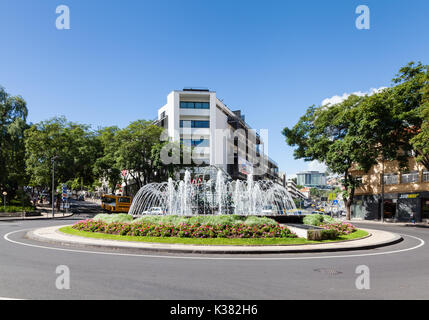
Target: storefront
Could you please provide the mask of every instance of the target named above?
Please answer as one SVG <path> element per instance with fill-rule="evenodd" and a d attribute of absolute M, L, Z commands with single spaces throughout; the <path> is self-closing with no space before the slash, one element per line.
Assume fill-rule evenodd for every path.
<path fill-rule="evenodd" d="M 403 193 L 385 194 L 384 199 L 384 219 L 394 221 L 402 221 L 407 222 L 414 221 L 418 222 L 429 219 L 429 192 L 420 192 L 416 193 Z M 363 195 L 361 196 L 356 196 L 352 208 L 352 217 L 354 218 L 370 220 L 377 220 L 381 219 L 381 214 L 382 204 L 381 195 Z"/>

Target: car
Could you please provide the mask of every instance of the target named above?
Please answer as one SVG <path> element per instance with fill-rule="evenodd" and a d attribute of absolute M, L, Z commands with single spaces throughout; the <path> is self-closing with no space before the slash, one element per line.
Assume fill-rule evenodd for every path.
<path fill-rule="evenodd" d="M 277 215 L 284 214 L 284 212 L 279 210 L 277 207 L 278 206 L 274 206 L 268 205 L 270 206 L 264 206 L 262 210 L 262 215 Z"/>
<path fill-rule="evenodd" d="M 165 215 L 166 213 L 167 212 L 160 207 L 153 207 L 151 208 L 147 211 L 146 211 L 142 214 L 149 215 Z"/>

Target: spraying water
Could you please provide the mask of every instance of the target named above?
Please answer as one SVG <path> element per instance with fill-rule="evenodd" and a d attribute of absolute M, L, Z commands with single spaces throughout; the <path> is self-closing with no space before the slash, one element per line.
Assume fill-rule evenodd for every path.
<path fill-rule="evenodd" d="M 190 216 L 201 214 L 224 214 L 251 215 L 268 215 L 285 214 L 289 211 L 296 208 L 292 198 L 288 192 L 283 186 L 267 180 L 255 181 L 253 175 L 248 175 L 247 181 L 231 180 L 223 170 L 217 170 L 217 174 L 208 176 L 208 180 L 204 179 L 207 175 L 202 174 L 202 178 L 195 177 L 192 181 L 190 171 L 186 170 L 183 180 L 175 181 L 170 178 L 166 183 L 153 183 L 143 186 L 135 196 L 129 212 L 132 216 L 158 214 Z"/>

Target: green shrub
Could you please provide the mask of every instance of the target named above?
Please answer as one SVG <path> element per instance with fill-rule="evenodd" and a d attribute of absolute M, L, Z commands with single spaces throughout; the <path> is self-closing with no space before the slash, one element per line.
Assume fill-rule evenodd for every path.
<path fill-rule="evenodd" d="M 13 213 L 27 212 L 32 212 L 36 209 L 30 206 L 24 206 L 26 207 L 12 205 L 4 207 L 2 204 L 0 207 L 0 212 Z"/>
<path fill-rule="evenodd" d="M 133 221 L 133 217 L 131 215 L 125 214 L 110 214 L 112 215 L 106 214 L 100 214 L 95 217 L 94 218 L 95 221 L 99 221 L 107 223 L 130 223 Z"/>
<path fill-rule="evenodd" d="M 194 216 L 189 218 L 181 216 L 153 216 L 147 215 L 149 216 L 143 216 L 133 221 L 133 223 L 141 223 L 164 224 L 170 224 L 175 226 L 186 223 L 212 226 L 219 225 L 229 225 L 233 226 L 235 225 L 244 224 L 250 226 L 254 226 L 265 225 L 274 226 L 278 224 L 275 220 L 264 217 L 249 216 L 247 217 L 235 215 L 206 215 Z"/>
<path fill-rule="evenodd" d="M 224 221 L 235 221 L 235 224 L 212 224 L 190 223 L 189 221 L 194 218 L 199 218 L 196 220 L 201 221 L 201 217 L 187 218 L 188 222 L 174 225 L 169 223 L 159 223 L 159 221 L 170 219 L 178 219 L 176 218 L 187 219 L 182 217 L 142 217 L 139 222 L 135 223 L 121 222 L 114 222 L 108 223 L 103 221 L 106 217 L 102 216 L 95 220 L 90 219 L 76 223 L 73 228 L 77 230 L 92 232 L 132 236 L 167 237 L 198 238 L 296 238 L 295 234 L 291 232 L 288 228 L 279 224 L 273 225 L 262 224 L 258 226 L 254 225 L 248 225 L 236 222 L 245 219 L 236 217 L 230 215 L 229 219 L 220 216 L 216 217 L 206 217 L 205 223 L 213 223 L 216 219 Z M 158 222 L 157 223 L 147 222 L 148 218 Z"/>
<path fill-rule="evenodd" d="M 313 215 L 308 215 L 304 217 L 303 222 L 304 224 L 309 225 L 315 226 L 319 226 L 324 223 L 328 223 L 329 224 L 338 222 L 336 220 L 331 217 L 326 215 L 316 214 L 311 214 Z"/>

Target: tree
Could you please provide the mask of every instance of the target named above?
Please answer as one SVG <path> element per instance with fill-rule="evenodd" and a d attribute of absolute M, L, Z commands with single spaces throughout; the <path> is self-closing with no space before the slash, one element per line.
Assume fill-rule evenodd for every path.
<path fill-rule="evenodd" d="M 416 159 L 425 166 L 426 169 L 429 170 L 429 112 L 429 102 L 425 102 L 427 103 L 421 108 L 421 115 L 422 119 L 425 119 L 422 124 L 420 130 L 417 135 L 410 140 L 411 145 L 413 146 L 414 150 L 417 150 L 417 155 Z"/>
<path fill-rule="evenodd" d="M 399 73 L 393 81 L 394 86 L 368 97 L 364 100 L 360 108 L 358 134 L 363 137 L 365 142 L 369 148 L 372 148 L 373 154 L 381 163 L 382 167 L 381 182 L 381 219 L 384 220 L 384 173 L 385 161 L 398 161 L 400 169 L 404 170 L 408 169 L 408 160 L 410 156 L 410 152 L 414 149 L 419 156 L 419 160 L 423 163 L 429 159 L 429 155 L 425 151 L 424 145 L 420 145 L 417 140 L 413 147 L 412 141 L 417 132 L 421 132 L 424 119 L 421 115 L 422 102 L 424 85 L 425 73 L 426 68 L 420 63 L 416 65 L 412 62 L 400 69 Z"/>
<path fill-rule="evenodd" d="M 351 170 L 356 163 L 361 164 L 362 169 L 368 171 L 373 163 L 370 159 L 370 150 L 367 149 L 367 145 L 363 144 L 361 137 L 356 136 L 356 117 L 359 106 L 365 98 L 352 95 L 346 100 L 338 104 L 318 107 L 313 106 L 308 109 L 306 113 L 292 129 L 286 128 L 282 131 L 289 145 L 297 147 L 294 152 L 295 158 L 307 161 L 312 161 L 316 160 L 327 165 L 330 171 L 343 177 L 342 183 L 345 189 L 343 193 L 343 199 L 346 206 L 348 220 L 351 216 L 351 207 L 353 200 L 356 187 L 359 185 L 359 181 L 351 174 Z"/>
<path fill-rule="evenodd" d="M 25 150 L 24 147 L 24 131 L 28 126 L 26 122 L 28 112 L 25 100 L 19 96 L 10 96 L 3 87 L 0 87 L 0 188 L 7 191 L 10 197 L 14 197 L 19 187 L 24 186 L 26 181 L 24 157 Z"/>
<path fill-rule="evenodd" d="M 90 130 L 90 126 L 68 122 L 64 117 L 56 118 L 33 125 L 25 131 L 26 166 L 26 170 L 30 177 L 30 185 L 43 189 L 47 189 L 51 190 L 51 173 L 52 167 L 51 158 L 57 157 L 55 161 L 55 173 L 56 183 L 71 183 L 75 180 L 80 181 L 82 185 L 87 186 L 92 185 L 96 177 L 93 172 L 93 164 L 100 155 L 100 148 L 94 132 Z"/>
<path fill-rule="evenodd" d="M 411 110 L 413 111 L 414 119 L 412 130 L 408 130 L 408 132 L 411 136 L 409 141 L 413 150 L 416 152 L 416 159 L 425 166 L 428 171 L 429 169 L 429 66 L 424 66 L 420 63 L 415 66 L 412 62 L 400 70 L 400 73 L 394 81 L 396 83 L 401 83 L 398 86 L 399 91 L 397 95 L 399 100 L 408 102 L 407 97 L 410 94 L 402 94 L 411 92 L 415 96 L 412 100 Z"/>
<path fill-rule="evenodd" d="M 100 179 L 104 179 L 108 184 L 110 189 L 114 192 L 117 185 L 122 181 L 121 174 L 121 169 L 117 162 L 117 154 L 119 147 L 120 143 L 118 140 L 117 135 L 120 130 L 118 127 L 112 126 L 114 127 L 108 127 L 98 130 L 97 138 L 102 149 L 102 155 L 95 161 L 93 169 L 94 174 Z"/>
<path fill-rule="evenodd" d="M 136 183 L 138 188 L 150 182 L 155 181 L 157 172 L 157 168 L 154 163 L 153 153 L 153 149 L 157 147 L 160 143 L 160 139 L 163 129 L 154 125 L 151 121 L 140 120 L 133 122 L 127 127 L 119 131 L 116 136 L 117 142 L 118 142 L 116 155 L 118 168 L 126 169 Z"/>
<path fill-rule="evenodd" d="M 380 160 L 384 169 L 384 162 L 397 160 L 402 170 L 406 168 L 408 163 L 409 152 L 414 149 L 418 154 L 417 159 L 422 162 L 425 166 L 429 164 L 428 131 L 427 133 L 429 114 L 427 110 L 428 80 L 428 66 L 411 62 L 400 70 L 391 87 L 369 96 L 359 97 L 353 95 L 341 103 L 334 105 L 322 106 L 318 108 L 311 106 L 293 129 L 285 128 L 283 132 L 289 145 L 297 147 L 294 153 L 295 157 L 310 161 L 317 160 L 325 163 L 330 171 L 335 174 L 341 174 L 343 178 L 342 183 L 345 189 L 343 196 L 347 211 L 347 219 L 350 219 L 350 210 L 356 188 L 360 183 L 358 179 L 351 174 L 352 169 L 366 172 Z M 382 178 L 382 196 L 384 186 Z"/>

